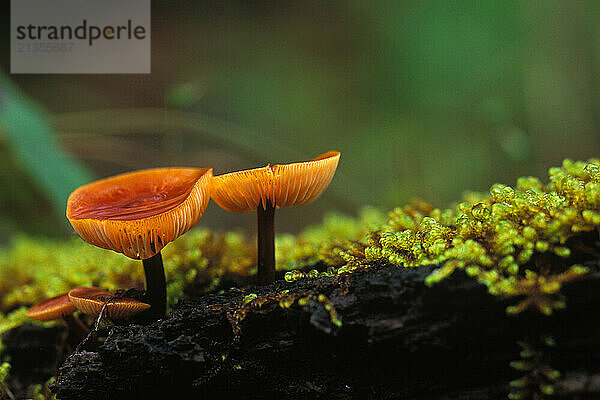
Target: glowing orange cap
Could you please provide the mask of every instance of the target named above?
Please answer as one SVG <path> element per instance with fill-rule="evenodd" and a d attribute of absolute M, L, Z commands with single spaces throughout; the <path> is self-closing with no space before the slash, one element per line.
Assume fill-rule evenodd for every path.
<path fill-rule="evenodd" d="M 212 169 L 188 168 L 158 168 L 127 173 L 104 179 L 79 187 L 69 196 L 66 214 L 75 231 L 86 241 L 99 247 L 116 251 L 134 259 L 147 259 L 158 253 L 166 245 L 196 225 L 206 209 L 209 199 L 208 186 L 212 176 Z"/>
<path fill-rule="evenodd" d="M 335 173 L 340 157 L 340 153 L 336 151 L 330 151 L 315 158 L 311 161 L 277 165 L 234 172 L 216 176 L 211 180 L 211 196 L 219 206 L 228 211 L 238 213 L 253 211 L 261 204 L 265 207 L 268 199 L 274 207 L 284 207 L 308 204 L 317 199 L 329 185 Z"/>

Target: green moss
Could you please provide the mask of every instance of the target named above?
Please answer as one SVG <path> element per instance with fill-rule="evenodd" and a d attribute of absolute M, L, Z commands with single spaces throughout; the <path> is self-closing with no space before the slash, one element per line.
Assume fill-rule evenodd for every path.
<path fill-rule="evenodd" d="M 579 266 L 569 266 L 567 262 L 556 261 L 539 256 L 545 253 L 563 260 L 569 258 L 573 250 L 567 246 L 568 239 L 582 232 L 597 230 L 600 222 L 600 174 L 599 161 L 577 162 L 566 159 L 561 168 L 550 168 L 549 183 L 545 186 L 536 177 L 519 178 L 515 187 L 499 184 L 492 185 L 488 195 L 468 193 L 461 203 L 450 209 L 442 210 L 421 203 L 396 209 L 390 213 L 388 222 L 378 231 L 372 232 L 365 249 L 365 262 L 383 261 L 407 267 L 444 262 L 443 266 L 428 277 L 427 283 L 431 285 L 445 278 L 458 268 L 464 268 L 467 273 L 486 285 L 491 294 L 524 297 L 522 301 L 507 310 L 514 313 L 532 307 L 546 315 L 565 304 L 557 295 L 563 283 L 578 278 L 588 272 L 586 268 Z M 586 250 L 592 252 L 596 250 L 592 247 Z"/>
<path fill-rule="evenodd" d="M 305 264 L 320 260 L 335 268 L 324 272 L 291 270 L 284 277 L 288 282 L 325 275 L 348 273 L 381 262 L 404 267 L 438 264 L 443 265 L 428 277 L 426 283 L 433 285 L 460 269 L 487 286 L 490 294 L 519 298 L 516 304 L 507 308 L 507 313 L 517 313 L 530 308 L 547 315 L 566 305 L 560 294 L 561 285 L 589 273 L 587 268 L 568 262 L 573 252 L 586 252 L 600 258 L 600 251 L 594 243 L 576 242 L 578 249 L 571 249 L 569 239 L 584 232 L 597 231 L 600 224 L 600 162 L 594 159 L 587 162 L 576 162 L 566 159 L 561 168 L 550 168 L 549 183 L 544 185 L 537 177 L 519 178 L 515 187 L 495 183 L 487 193 L 466 192 L 462 201 L 449 209 L 441 209 L 417 200 L 410 205 L 396 208 L 388 214 L 388 220 L 382 223 L 381 216 L 374 212 L 358 221 L 349 219 L 329 220 L 312 234 L 312 239 L 288 237 L 281 244 L 279 257 L 290 257 L 284 267 L 293 267 L 296 263 Z M 342 229 L 348 237 L 354 236 L 354 240 L 332 240 L 332 233 Z"/>
<path fill-rule="evenodd" d="M 381 226 L 385 221 L 384 214 L 375 209 L 366 207 L 361 212 L 359 218 L 353 218 L 334 213 L 326 215 L 321 225 L 308 228 L 297 236 L 291 235 L 278 235 L 276 242 L 276 259 L 278 264 L 277 269 L 291 269 L 313 264 L 319 261 L 331 266 L 341 266 L 347 262 L 343 252 L 351 250 L 357 241 L 362 239 L 371 231 Z"/>

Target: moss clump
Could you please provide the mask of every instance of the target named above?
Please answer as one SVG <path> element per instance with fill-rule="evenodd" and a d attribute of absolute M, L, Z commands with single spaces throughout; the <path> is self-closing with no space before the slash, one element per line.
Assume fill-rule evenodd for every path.
<path fill-rule="evenodd" d="M 276 258 L 278 262 L 278 269 L 290 269 L 313 264 L 320 261 L 330 266 L 340 266 L 346 263 L 344 253 L 360 244 L 360 240 L 370 232 L 380 228 L 385 221 L 384 214 L 377 210 L 366 206 L 361 212 L 358 219 L 333 213 L 326 215 L 321 225 L 308 228 L 297 236 L 287 234 L 278 236 L 276 242 Z"/>
<path fill-rule="evenodd" d="M 443 210 L 421 203 L 393 210 L 389 215 L 389 221 L 378 231 L 372 232 L 365 244 L 365 263 L 384 260 L 392 264 L 410 267 L 427 264 L 445 264 L 428 278 L 426 283 L 435 284 L 458 268 L 464 268 L 467 273 L 486 285 L 491 295 L 524 296 L 521 302 L 506 311 L 514 313 L 532 307 L 545 314 L 550 314 L 554 309 L 563 307 L 564 303 L 557 295 L 563 283 L 577 278 L 588 272 L 587 268 L 570 264 L 568 260 L 574 250 L 599 256 L 593 243 L 577 242 L 577 249 L 572 248 L 569 239 L 584 232 L 596 231 L 600 225 L 600 161 L 576 162 L 566 159 L 561 168 L 550 168 L 549 173 L 550 182 L 545 185 L 535 177 L 520 178 L 515 187 L 498 184 L 493 185 L 488 194 L 467 193 L 463 201 L 452 208 Z"/>

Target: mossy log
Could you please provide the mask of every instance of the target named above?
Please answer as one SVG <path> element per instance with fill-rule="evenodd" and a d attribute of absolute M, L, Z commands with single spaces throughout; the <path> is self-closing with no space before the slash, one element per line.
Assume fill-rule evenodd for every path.
<path fill-rule="evenodd" d="M 284 399 L 320 398 L 325 399 L 506 399 L 510 383 L 524 374 L 510 366 L 511 361 L 520 359 L 521 347 L 516 343 L 523 342 L 535 348 L 543 337 L 552 337 L 556 345 L 542 348 L 535 362 L 545 363 L 562 374 L 553 386 L 555 398 L 599 398 L 600 388 L 595 383 L 600 376 L 600 274 L 597 263 L 591 263 L 592 273 L 563 287 L 567 307 L 547 317 L 533 310 L 507 316 L 506 307 L 516 301 L 488 294 L 486 287 L 459 271 L 432 287 L 425 286 L 424 279 L 435 267 L 404 268 L 385 265 L 371 266 L 353 273 L 315 279 L 303 279 L 290 283 L 280 280 L 270 285 L 243 291 L 235 289 L 178 304 L 168 319 L 145 326 L 134 325 L 113 327 L 104 344 L 93 351 L 74 353 L 63 363 L 51 388 L 61 400 L 77 399 L 140 398 L 145 394 L 152 398 L 191 395 L 195 398 Z"/>

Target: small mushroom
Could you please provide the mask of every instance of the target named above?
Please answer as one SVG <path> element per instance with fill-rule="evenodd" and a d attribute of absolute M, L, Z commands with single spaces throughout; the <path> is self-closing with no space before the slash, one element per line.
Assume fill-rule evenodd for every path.
<path fill-rule="evenodd" d="M 79 187 L 69 197 L 67 204 L 67 217 L 76 232 L 86 241 L 99 247 L 122 253 L 131 258 L 142 260 L 146 283 L 146 301 L 151 305 L 149 319 L 165 318 L 166 312 L 166 284 L 163 264 L 160 252 L 163 247 L 196 225 L 202 216 L 209 202 L 208 184 L 212 176 L 212 169 L 188 168 L 157 168 L 127 173 L 104 179 Z"/>
<path fill-rule="evenodd" d="M 117 320 L 126 319 L 150 308 L 150 305 L 135 299 L 119 297 L 112 293 L 95 287 L 79 287 L 69 291 L 68 296 L 75 308 L 88 315 L 96 317 L 100 315 L 104 306 L 103 315 L 108 318 Z"/>
<path fill-rule="evenodd" d="M 211 182 L 211 196 L 219 206 L 230 212 L 239 213 L 257 210 L 258 244 L 258 281 L 262 284 L 268 283 L 274 280 L 275 271 L 274 216 L 275 209 L 281 207 L 305 205 L 317 199 L 329 185 L 335 173 L 340 157 L 340 153 L 336 151 L 329 151 L 309 161 L 288 164 L 268 165 L 266 167 L 240 171 L 214 176 Z"/>
<path fill-rule="evenodd" d="M 26 315 L 30 318 L 40 321 L 64 320 L 77 341 L 81 340 L 89 333 L 89 329 L 77 318 L 73 314 L 76 310 L 76 308 L 69 298 L 67 293 L 65 293 L 46 300 L 33 306 L 27 310 Z"/>

